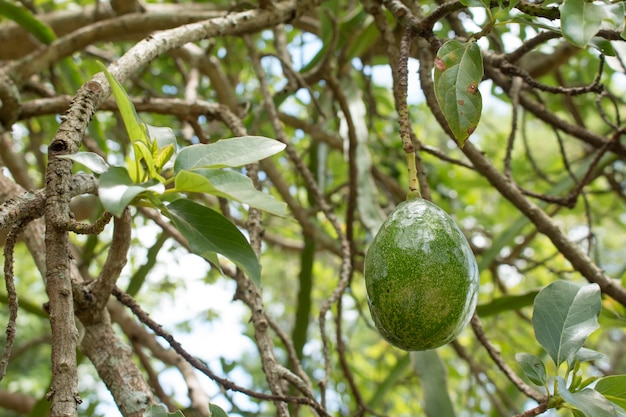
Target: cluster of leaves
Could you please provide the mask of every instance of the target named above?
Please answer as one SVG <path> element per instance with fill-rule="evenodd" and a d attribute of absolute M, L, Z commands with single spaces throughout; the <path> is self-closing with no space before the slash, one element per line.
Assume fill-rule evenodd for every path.
<path fill-rule="evenodd" d="M 176 139 L 171 128 L 154 127 L 142 122 L 124 88 L 110 73 L 105 66 L 101 65 L 111 87 L 132 145 L 132 155 L 127 157 L 125 166 L 111 166 L 98 154 L 91 152 L 82 152 L 64 156 L 86 166 L 99 176 L 99 197 L 105 209 L 118 217 L 130 203 L 159 209 L 169 219 L 188 241 L 192 251 L 201 256 L 219 268 L 218 254 L 224 255 L 242 269 L 255 283 L 260 284 L 260 264 L 252 248 L 245 237 L 235 225 L 220 213 L 187 198 L 171 198 L 182 193 L 206 193 L 233 200 L 281 216 L 286 215 L 286 204 L 275 200 L 272 196 L 257 190 L 250 179 L 237 171 L 224 169 L 244 166 L 273 155 L 283 150 L 285 145 L 273 139 L 256 136 L 237 137 L 210 144 L 199 144 L 185 147 L 181 152 L 176 153 Z M 169 161 L 174 157 L 173 164 Z"/>
<path fill-rule="evenodd" d="M 600 289 L 597 284 L 578 285 L 567 281 L 555 281 L 541 290 L 535 298 L 532 322 L 536 339 L 548 354 L 557 372 L 555 376 L 548 378 L 546 367 L 542 359 L 530 353 L 517 353 L 516 358 L 525 375 L 535 384 L 544 387 L 550 396 L 548 408 L 573 408 L 574 416 L 597 417 L 615 417 L 626 414 L 626 375 L 613 375 L 601 378 L 593 376 L 583 379 L 581 372 L 581 363 L 602 360 L 606 356 L 602 353 L 583 347 L 586 340 L 599 326 L 598 318 L 601 310 L 601 298 Z M 565 369 L 563 374 L 558 373 L 565 363 Z M 595 387 L 590 386 L 595 383 Z"/>

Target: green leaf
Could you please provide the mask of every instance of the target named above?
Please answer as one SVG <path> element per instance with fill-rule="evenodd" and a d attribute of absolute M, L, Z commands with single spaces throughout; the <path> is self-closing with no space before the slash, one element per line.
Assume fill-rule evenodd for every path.
<path fill-rule="evenodd" d="M 38 40 L 46 45 L 51 43 L 56 39 L 56 35 L 53 30 L 49 25 L 35 17 L 30 11 L 11 2 L 4 0 L 0 0 L 0 14 L 15 22 L 31 34 Z"/>
<path fill-rule="evenodd" d="M 276 200 L 270 195 L 257 190 L 250 179 L 244 175 L 234 171 L 225 169 L 200 169 L 192 171 L 181 170 L 175 177 L 175 191 L 207 193 L 237 201 L 279 216 L 285 216 L 287 212 L 287 207 L 286 203 Z"/>
<path fill-rule="evenodd" d="M 598 391 L 589 387 L 577 392 L 571 392 L 567 389 L 565 381 L 562 377 L 557 377 L 558 391 L 563 400 L 572 405 L 582 412 L 587 417 L 617 417 L 617 413 L 612 403 Z"/>
<path fill-rule="evenodd" d="M 69 160 L 82 164 L 96 174 L 101 174 L 107 171 L 110 167 L 106 161 L 99 155 L 93 152 L 78 152 L 74 154 L 61 155 L 57 157 Z"/>
<path fill-rule="evenodd" d="M 34 405 L 28 414 L 28 417 L 33 417 L 48 416 L 50 413 L 51 403 L 49 399 L 46 395 L 42 395 L 42 397 L 36 401 Z"/>
<path fill-rule="evenodd" d="M 481 51 L 476 42 L 462 42 L 455 40 L 450 40 L 440 48 L 435 59 L 434 84 L 436 97 L 450 128 L 461 148 L 465 141 L 476 128 L 480 119 L 482 108 L 482 98 L 478 86 L 484 74 Z"/>
<path fill-rule="evenodd" d="M 614 29 L 619 30 L 625 28 L 625 23 L 624 19 L 625 15 L 625 10 L 626 8 L 623 2 L 616 3 L 610 4 L 610 3 L 600 5 L 604 8 L 605 16 L 603 22 Z"/>
<path fill-rule="evenodd" d="M 196 254 L 212 262 L 216 261 L 214 253 L 222 254 L 242 269 L 256 285 L 260 285 L 260 264 L 251 246 L 238 228 L 222 215 L 207 207 L 186 199 L 178 199 L 168 205 L 165 213 L 173 222 L 176 227 L 188 241 L 192 251 Z"/>
<path fill-rule="evenodd" d="M 172 413 L 169 413 L 165 407 L 161 405 L 151 405 L 144 413 L 144 417 L 185 417 L 183 413 L 179 410 Z"/>
<path fill-rule="evenodd" d="M 586 362 L 600 360 L 606 358 L 606 354 L 587 348 L 583 347 L 578 350 L 574 356 L 574 360 L 576 360 L 579 362 Z"/>
<path fill-rule="evenodd" d="M 574 45 L 581 47 L 586 46 L 599 30 L 606 15 L 605 9 L 601 5 L 588 2 L 585 0 L 566 0 L 559 6 L 561 21 L 561 28 L 565 39 Z"/>
<path fill-rule="evenodd" d="M 502 313 L 502 312 L 516 310 L 532 305 L 535 298 L 539 291 L 531 291 L 527 293 L 516 295 L 507 295 L 496 298 L 487 303 L 479 304 L 477 307 L 476 313 L 481 317 L 485 317 Z"/>
<path fill-rule="evenodd" d="M 362 25 L 363 29 L 359 36 L 354 36 L 346 51 L 345 56 L 346 61 L 347 61 L 355 57 L 361 57 L 374 43 L 376 39 L 380 36 L 380 32 L 373 18 L 368 14 Z"/>
<path fill-rule="evenodd" d="M 105 65 L 98 61 L 97 64 L 100 66 L 110 85 L 121 115 L 129 137 L 131 142 L 140 141 L 148 145 L 150 142 L 148 137 L 147 128 L 143 122 L 139 118 L 131 101 L 122 85 L 112 75 L 108 70 Z"/>
<path fill-rule="evenodd" d="M 455 412 L 452 403 L 448 394 L 447 385 L 446 370 L 436 350 L 426 350 L 428 351 L 412 352 L 410 354 L 412 359 L 413 367 L 420 380 L 420 384 L 423 392 L 424 406 L 425 413 L 427 417 L 455 417 Z"/>
<path fill-rule="evenodd" d="M 158 237 L 154 244 L 147 250 L 146 260 L 142 265 L 138 267 L 130 278 L 130 279 L 126 292 L 134 298 L 142 287 L 148 275 L 153 269 L 156 263 L 159 252 L 169 237 L 168 233 L 163 232 Z"/>
<path fill-rule="evenodd" d="M 212 417 L 228 417 L 228 415 L 223 409 L 216 405 L 211 403 L 210 405 L 209 403 L 209 408 Z"/>
<path fill-rule="evenodd" d="M 376 390 L 371 399 L 367 404 L 374 409 L 385 399 L 389 391 L 393 389 L 399 382 L 398 382 L 407 372 L 407 370 L 411 363 L 411 359 L 410 354 L 405 353 L 400 357 L 398 358 L 396 364 L 391 368 L 386 370 L 385 378 L 381 383 L 376 386 Z"/>
<path fill-rule="evenodd" d="M 482 0 L 459 0 L 460 3 L 466 7 L 480 7 L 484 8 L 485 7 Z"/>
<path fill-rule="evenodd" d="M 255 162 L 275 154 L 281 151 L 285 148 L 285 144 L 273 139 L 257 136 L 244 136 L 227 139 L 223 139 L 211 144 L 200 144 L 188 146 L 182 149 L 177 156 L 174 167 L 175 173 L 185 170 L 191 170 L 205 168 L 238 167 Z"/>
<path fill-rule="evenodd" d="M 524 353 L 517 353 L 515 357 L 523 371 L 530 381 L 539 386 L 546 386 L 546 370 L 545 366 L 543 362 L 540 358 L 532 354 L 523 352 Z"/>
<path fill-rule="evenodd" d="M 532 322 L 537 340 L 551 357 L 554 361 L 557 367 L 565 361 L 571 361 L 582 346 L 589 335 L 599 327 L 598 318 L 601 307 L 600 287 L 596 284 L 590 284 L 581 286 L 565 281 L 555 281 L 540 291 L 535 300 Z"/>
<path fill-rule="evenodd" d="M 595 387 L 596 390 L 602 394 L 609 400 L 620 407 L 626 410 L 626 375 L 613 375 L 602 378 L 598 381 Z"/>
<path fill-rule="evenodd" d="M 122 167 L 112 167 L 100 176 L 98 189 L 99 197 L 105 209 L 116 216 L 120 216 L 125 208 L 137 197 L 143 193 L 151 193 L 162 194 L 165 190 L 164 185 L 153 180 L 145 183 L 139 184 L 134 183 L 130 177 L 127 170 Z"/>

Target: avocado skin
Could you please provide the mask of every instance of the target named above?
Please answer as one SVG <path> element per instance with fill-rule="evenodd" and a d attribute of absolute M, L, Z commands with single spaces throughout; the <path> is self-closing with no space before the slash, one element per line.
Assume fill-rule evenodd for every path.
<path fill-rule="evenodd" d="M 402 202 L 394 209 L 382 225 L 366 253 L 364 271 L 369 307 L 374 322 L 382 337 L 394 346 L 407 351 L 418 351 L 432 349 L 445 345 L 456 338 L 469 322 L 476 306 L 479 286 L 479 273 L 475 257 L 466 239 L 453 219 L 442 209 L 427 200 L 417 198 Z"/>

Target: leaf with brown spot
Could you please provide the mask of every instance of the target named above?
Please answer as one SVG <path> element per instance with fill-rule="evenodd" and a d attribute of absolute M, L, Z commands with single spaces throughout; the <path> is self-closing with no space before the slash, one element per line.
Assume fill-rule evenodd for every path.
<path fill-rule="evenodd" d="M 482 98 L 478 86 L 484 74 L 482 58 L 479 46 L 474 42 L 462 42 L 455 40 L 450 40 L 443 45 L 438 52 L 435 62 L 434 81 L 436 97 L 451 130 L 461 148 L 467 139 L 475 130 L 480 119 L 482 108 Z"/>

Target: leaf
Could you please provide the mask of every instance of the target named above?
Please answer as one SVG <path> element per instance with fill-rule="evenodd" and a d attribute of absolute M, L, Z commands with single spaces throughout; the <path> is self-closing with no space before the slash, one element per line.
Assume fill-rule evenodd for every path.
<path fill-rule="evenodd" d="M 410 354 L 404 352 L 403 356 L 399 357 L 394 367 L 386 370 L 385 374 L 385 378 L 381 383 L 377 384 L 376 389 L 371 399 L 367 404 L 374 409 L 385 399 L 389 391 L 393 389 L 398 384 L 400 379 L 406 374 L 408 368 L 411 363 L 411 359 Z"/>
<path fill-rule="evenodd" d="M 571 361 L 582 346 L 589 335 L 599 327 L 598 318 L 601 307 L 600 287 L 596 284 L 590 284 L 581 286 L 565 281 L 555 281 L 540 291 L 535 300 L 532 322 L 536 337 L 538 341 L 554 361 L 557 367 L 566 360 Z"/>
<path fill-rule="evenodd" d="M 527 293 L 515 295 L 507 295 L 496 298 L 487 303 L 479 304 L 477 307 L 476 313 L 481 317 L 489 316 L 501 313 L 507 311 L 517 310 L 532 305 L 535 298 L 539 291 L 531 291 Z"/>
<path fill-rule="evenodd" d="M 606 358 L 606 354 L 587 348 L 583 347 L 578 350 L 574 356 L 574 360 L 576 360 L 579 362 L 586 362 L 600 360 Z"/>
<path fill-rule="evenodd" d="M 558 391 L 563 400 L 579 409 L 586 417 L 617 417 L 617 412 L 611 402 L 599 392 L 595 389 L 587 388 L 577 392 L 571 392 L 567 389 L 565 381 L 562 377 L 557 377 Z"/>
<path fill-rule="evenodd" d="M 159 127 L 145 124 L 148 134 L 148 136 L 152 143 L 153 148 L 152 157 L 156 173 L 157 172 L 161 172 L 162 169 L 175 153 L 177 143 L 176 138 L 172 129 L 168 127 Z"/>
<path fill-rule="evenodd" d="M 459 2 L 466 7 L 479 7 L 483 8 L 488 7 L 489 3 L 485 4 L 487 0 L 460 0 Z"/>
<path fill-rule="evenodd" d="M 158 194 L 165 192 L 165 187 L 161 184 L 153 180 L 149 182 L 138 184 L 134 183 L 130 177 L 127 170 L 122 167 L 112 167 L 100 176 L 98 190 L 99 197 L 105 209 L 116 216 L 120 216 L 125 208 L 139 195 L 146 192 L 152 192 Z"/>
<path fill-rule="evenodd" d="M 141 141 L 134 141 L 133 144 L 133 150 L 135 154 L 135 158 L 137 162 L 141 161 L 145 162 L 145 168 L 147 168 L 149 175 L 150 180 L 154 178 L 164 181 L 164 180 L 156 171 L 156 167 L 154 162 L 152 149 L 145 143 Z"/>
<path fill-rule="evenodd" d="M 450 128 L 461 148 L 465 141 L 476 128 L 480 119 L 482 108 L 482 98 L 478 86 L 484 74 L 481 51 L 476 42 L 462 42 L 455 40 L 450 40 L 440 48 L 435 59 L 434 84 L 436 97 Z"/>
<path fill-rule="evenodd" d="M 101 174 L 108 170 L 110 167 L 106 161 L 99 155 L 93 152 L 78 152 L 74 154 L 61 155 L 57 157 L 67 159 L 69 159 L 83 165 L 89 169 L 96 174 Z"/>
<path fill-rule="evenodd" d="M 161 405 L 151 405 L 143 414 L 144 417 L 185 417 L 183 413 L 179 410 L 172 413 L 169 413 L 165 407 Z"/>
<path fill-rule="evenodd" d="M 223 409 L 216 405 L 212 403 L 210 404 L 209 405 L 209 409 L 212 417 L 228 417 L 228 415 Z"/>
<path fill-rule="evenodd" d="M 427 417 L 455 417 L 455 412 L 451 400 L 448 394 L 447 385 L 446 371 L 436 350 L 426 350 L 428 351 L 414 352 L 410 353 L 412 360 L 414 369 L 420 380 L 420 384 L 423 392 L 424 406 L 425 413 Z"/>
<path fill-rule="evenodd" d="M 255 162 L 275 154 L 281 151 L 285 148 L 285 144 L 273 139 L 257 136 L 244 136 L 227 139 L 223 139 L 211 144 L 200 144 L 188 146 L 182 149 L 177 156 L 174 167 L 175 173 L 185 170 L 191 170 L 205 168 L 238 167 Z"/>
<path fill-rule="evenodd" d="M 207 193 L 237 201 L 279 216 L 285 216 L 287 212 L 287 207 L 286 203 L 276 200 L 270 195 L 257 190 L 249 178 L 235 171 L 223 169 L 200 169 L 192 171 L 181 170 L 175 177 L 175 191 L 179 191 Z"/>
<path fill-rule="evenodd" d="M 150 142 L 155 142 L 158 148 L 162 149 L 170 145 L 176 145 L 177 143 L 176 138 L 174 132 L 170 127 L 166 127 L 154 126 L 144 123 L 147 130 L 148 137 L 150 140 Z"/>
<path fill-rule="evenodd" d="M 367 110 L 361 88 L 355 80 L 349 78 L 341 81 L 341 88 L 346 98 L 349 114 L 353 120 L 352 127 L 357 142 L 355 154 L 356 162 L 356 185 L 358 190 L 357 197 L 357 207 L 360 219 L 367 228 L 369 232 L 375 235 L 387 216 L 381 209 L 379 203 L 378 188 L 374 180 L 372 172 L 372 160 L 369 147 L 367 142 L 370 136 L 367 120 Z M 349 140 L 349 123 L 342 111 L 339 115 L 340 121 L 339 132 L 344 142 L 344 149 L 348 149 L 350 145 Z M 326 169 L 326 158 L 319 158 L 321 166 L 315 167 L 317 173 Z"/>
<path fill-rule="evenodd" d="M 618 30 L 623 29 L 625 24 L 624 20 L 625 10 L 625 6 L 623 2 L 618 3 L 608 4 L 603 4 L 599 5 L 604 9 L 605 16 L 603 22 L 614 29 Z"/>
<path fill-rule="evenodd" d="M 626 375 L 613 375 L 602 378 L 598 381 L 595 387 L 596 390 L 602 394 L 609 400 L 623 409 L 626 409 Z"/>
<path fill-rule="evenodd" d="M 38 40 L 46 45 L 51 43 L 56 39 L 56 35 L 53 30 L 49 25 L 35 17 L 30 11 L 11 2 L 4 0 L 0 0 L 0 14 L 15 22 L 31 34 Z"/>
<path fill-rule="evenodd" d="M 144 123 L 140 120 L 131 101 L 123 87 L 101 62 L 97 61 L 97 64 L 100 66 L 110 85 L 121 115 L 129 137 L 131 142 L 140 141 L 149 146 L 149 139 L 147 133 L 147 128 Z"/>
<path fill-rule="evenodd" d="M 535 355 L 528 353 L 523 352 L 521 353 L 517 353 L 515 357 L 523 371 L 530 381 L 539 386 L 546 386 L 546 369 L 544 364 L 542 360 Z"/>
<path fill-rule="evenodd" d="M 606 15 L 604 8 L 598 4 L 588 2 L 585 0 L 566 0 L 559 6 L 561 21 L 561 29 L 566 40 L 574 45 L 581 47 L 586 46 L 599 30 Z"/>
<path fill-rule="evenodd" d="M 176 227 L 188 241 L 191 249 L 194 253 L 214 263 L 214 253 L 222 254 L 242 269 L 256 285 L 260 285 L 260 265 L 255 253 L 245 237 L 237 227 L 222 215 L 207 207 L 186 199 L 178 199 L 168 205 L 165 213 L 173 222 Z"/>

